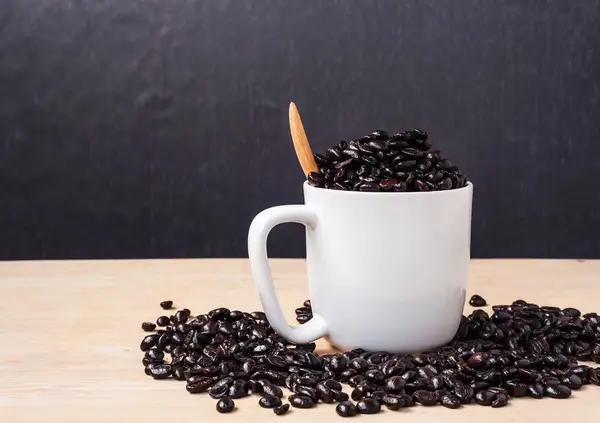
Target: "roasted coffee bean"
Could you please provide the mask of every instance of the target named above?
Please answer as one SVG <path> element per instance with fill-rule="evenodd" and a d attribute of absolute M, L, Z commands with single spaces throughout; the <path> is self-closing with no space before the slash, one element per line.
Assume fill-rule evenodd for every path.
<path fill-rule="evenodd" d="M 147 350 L 145 354 L 145 358 L 149 359 L 151 362 L 154 361 L 158 361 L 163 360 L 164 356 L 164 352 L 156 348 L 152 348 L 148 350 Z"/>
<path fill-rule="evenodd" d="M 343 401 L 345 402 L 340 402 L 336 407 L 336 412 L 339 416 L 344 417 L 352 417 L 356 415 L 357 411 L 356 407 L 352 402 L 348 401 Z"/>
<path fill-rule="evenodd" d="M 496 394 L 488 390 L 484 390 L 477 392 L 475 395 L 475 402 L 480 405 L 487 406 L 491 406 L 493 401 L 496 399 Z"/>
<path fill-rule="evenodd" d="M 249 395 L 249 390 L 247 382 L 244 380 L 235 380 L 233 384 L 229 387 L 228 396 L 234 399 L 242 398 Z"/>
<path fill-rule="evenodd" d="M 168 325 L 171 323 L 169 317 L 165 316 L 160 316 L 159 318 L 158 316 L 157 322 L 156 322 L 158 326 L 162 326 L 163 327 Z"/>
<path fill-rule="evenodd" d="M 413 393 L 414 400 L 422 405 L 427 406 L 431 406 L 437 404 L 439 399 L 436 393 L 425 390 L 418 390 Z"/>
<path fill-rule="evenodd" d="M 386 390 L 392 394 L 401 392 L 404 387 L 405 387 L 406 383 L 405 379 L 399 376 L 392 376 L 386 381 L 385 386 Z"/>
<path fill-rule="evenodd" d="M 548 385 L 545 389 L 545 393 L 548 397 L 553 398 L 557 398 L 562 399 L 567 398 L 571 396 L 571 391 L 568 387 L 558 384 L 560 385 Z"/>
<path fill-rule="evenodd" d="M 576 390 L 581 388 L 583 385 L 581 378 L 576 375 L 569 375 L 571 376 L 566 376 L 562 378 L 561 383 L 567 387 L 572 390 Z"/>
<path fill-rule="evenodd" d="M 359 375 L 355 375 L 349 378 L 347 383 L 349 386 L 354 388 L 363 383 L 366 382 L 366 379 L 364 375 L 358 374 Z"/>
<path fill-rule="evenodd" d="M 517 397 L 521 397 L 527 395 L 528 387 L 527 385 L 521 382 L 513 380 L 509 380 L 505 382 L 503 387 L 507 390 L 510 396 Z"/>
<path fill-rule="evenodd" d="M 389 409 L 392 410 L 397 410 L 403 407 L 405 403 L 403 399 L 400 397 L 395 395 L 389 394 L 382 397 L 380 401 L 382 403 Z"/>
<path fill-rule="evenodd" d="M 367 381 L 377 384 L 380 384 L 384 382 L 385 378 L 385 375 L 379 370 L 373 369 L 365 372 L 365 377 Z"/>
<path fill-rule="evenodd" d="M 166 310 L 169 309 L 171 309 L 173 305 L 173 301 L 168 300 L 160 303 L 160 307 Z"/>
<path fill-rule="evenodd" d="M 152 334 L 144 337 L 140 344 L 140 348 L 143 352 L 147 351 L 153 347 L 158 343 L 159 339 L 159 335 L 157 334 Z"/>
<path fill-rule="evenodd" d="M 419 158 L 424 157 L 425 153 L 421 150 L 414 148 L 409 147 L 402 150 L 402 155 L 403 153 L 406 157 L 413 158 Z"/>
<path fill-rule="evenodd" d="M 230 398 L 228 397 L 224 397 L 226 398 L 222 398 L 217 402 L 216 406 L 216 410 L 220 413 L 228 413 L 233 411 L 235 406 L 235 405 L 234 401 Z"/>
<path fill-rule="evenodd" d="M 175 369 L 173 373 L 173 377 L 175 380 L 182 381 L 186 380 L 185 375 L 185 371 L 183 367 L 179 367 Z"/>
<path fill-rule="evenodd" d="M 227 377 L 221 380 L 220 380 L 213 385 L 210 389 L 209 394 L 212 398 L 216 399 L 221 398 L 227 395 L 229 389 L 229 385 L 234 382 L 231 377 Z"/>
<path fill-rule="evenodd" d="M 189 315 L 185 312 L 181 310 L 176 312 L 173 319 L 175 324 L 185 323 L 187 320 Z"/>
<path fill-rule="evenodd" d="M 346 393 L 345 392 L 333 389 L 332 388 L 332 393 L 334 397 L 334 400 L 338 402 L 343 402 L 348 400 L 349 399 L 349 395 Z"/>
<path fill-rule="evenodd" d="M 277 386 L 269 383 L 264 383 L 263 386 L 262 392 L 266 395 L 273 396 L 281 398 L 283 395 L 282 389 Z"/>
<path fill-rule="evenodd" d="M 141 325 L 142 330 L 145 331 L 150 332 L 155 330 L 156 328 L 156 324 L 149 322 L 143 322 Z"/>
<path fill-rule="evenodd" d="M 375 192 L 379 191 L 379 186 L 377 183 L 373 182 L 362 182 L 359 187 L 359 191 L 370 192 Z"/>
<path fill-rule="evenodd" d="M 315 404 L 315 403 L 310 397 L 301 395 L 293 394 L 288 398 L 292 407 L 299 408 L 312 408 Z"/>
<path fill-rule="evenodd" d="M 259 401 L 259 405 L 263 408 L 274 408 L 279 406 L 282 405 L 282 401 L 279 397 L 271 396 L 263 396 Z"/>
<path fill-rule="evenodd" d="M 383 191 L 388 191 L 393 190 L 395 186 L 399 183 L 396 179 L 384 179 L 379 182 L 379 188 Z"/>
<path fill-rule="evenodd" d="M 485 299 L 479 295 L 476 294 L 472 296 L 469 301 L 469 304 L 474 307 L 484 307 L 487 303 Z"/>
<path fill-rule="evenodd" d="M 285 414 L 289 411 L 290 405 L 291 404 L 285 403 L 287 404 L 283 404 L 274 408 L 273 409 L 274 414 L 280 416 Z"/>
<path fill-rule="evenodd" d="M 315 388 L 308 387 L 304 386 L 296 385 L 294 392 L 295 393 L 299 395 L 306 396 L 310 397 L 315 403 L 317 402 L 319 397 Z"/>
<path fill-rule="evenodd" d="M 381 411 L 381 407 L 380 403 L 377 399 L 371 398 L 366 398 L 359 400 L 356 404 L 356 410 L 361 414 L 376 414 Z"/>
<path fill-rule="evenodd" d="M 188 392 L 193 394 L 200 393 L 207 391 L 211 387 L 212 383 L 212 379 L 210 377 L 202 376 L 194 377 L 194 379 L 189 378 L 186 387 L 186 389 Z"/>
<path fill-rule="evenodd" d="M 461 402 L 458 397 L 455 396 L 451 394 L 447 394 L 442 396 L 441 396 L 439 401 L 441 405 L 442 405 L 447 408 L 454 409 L 459 408 L 461 403 Z"/>
<path fill-rule="evenodd" d="M 351 398 L 355 401 L 357 401 L 367 396 L 373 390 L 369 389 L 366 385 L 362 385 L 355 387 L 351 394 Z"/>
<path fill-rule="evenodd" d="M 172 375 L 173 369 L 171 365 L 167 364 L 158 364 L 160 365 L 156 365 L 148 366 L 150 375 L 151 376 L 155 379 L 164 379 L 168 378 Z"/>
<path fill-rule="evenodd" d="M 335 401 L 335 398 L 333 394 L 332 389 L 328 387 L 323 383 L 319 383 L 315 388 L 319 399 L 323 402 L 326 403 L 331 403 Z"/>
<path fill-rule="evenodd" d="M 498 393 L 492 401 L 491 406 L 493 408 L 497 408 L 506 406 L 508 402 L 508 398 L 506 394 Z"/>
<path fill-rule="evenodd" d="M 148 335 L 141 344 L 145 374 L 159 378 L 187 379 L 186 388 L 191 394 L 208 391 L 211 397 L 219 399 L 244 397 L 250 392 L 283 395 L 278 385 L 284 386 L 314 405 L 318 400 L 327 403 L 348 401 L 348 395 L 342 391 L 341 381 L 352 385 L 354 401 L 375 401 L 392 409 L 414 405 L 412 394 L 417 401 L 426 404 L 436 402 L 450 408 L 473 401 L 494 407 L 506 406 L 509 396 L 551 397 L 565 398 L 585 384 L 600 384 L 598 371 L 588 366 L 578 364 L 577 360 L 592 360 L 599 337 L 600 318 L 594 313 L 583 314 L 574 308 L 541 307 L 519 299 L 510 305 L 492 307 L 492 316 L 479 308 L 463 318 L 454 340 L 446 346 L 427 353 L 408 355 L 358 350 L 320 356 L 313 353 L 316 344 L 290 344 L 272 330 L 263 312 L 245 313 L 222 308 L 194 317 L 184 309 L 172 316 L 164 329 Z M 298 315 L 312 316 L 312 305 L 308 302 L 296 310 Z"/>
<path fill-rule="evenodd" d="M 534 398 L 539 399 L 543 398 L 544 394 L 544 390 L 543 386 L 539 383 L 535 383 L 528 386 L 527 393 L 530 397 Z"/>

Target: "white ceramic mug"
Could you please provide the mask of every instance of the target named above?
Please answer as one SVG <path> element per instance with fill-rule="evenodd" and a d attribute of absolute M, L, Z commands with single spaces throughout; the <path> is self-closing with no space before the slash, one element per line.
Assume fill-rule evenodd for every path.
<path fill-rule="evenodd" d="M 473 184 L 458 189 L 430 192 L 384 193 L 355 192 L 316 188 L 304 182 L 305 205 L 285 205 L 266 209 L 257 215 L 251 225 L 248 237 L 248 249 L 253 275 L 265 313 L 273 328 L 290 341 L 297 343 L 307 343 L 326 335 L 331 344 L 340 349 L 362 348 L 371 351 L 408 352 L 425 350 L 443 345 L 452 339 L 460 323 L 464 305 L 469 266 L 472 198 Z M 305 324 L 293 327 L 289 326 L 282 312 L 275 291 L 268 262 L 266 244 L 269 233 L 274 226 L 287 222 L 299 222 L 306 226 L 307 265 L 310 296 L 314 317 Z"/>

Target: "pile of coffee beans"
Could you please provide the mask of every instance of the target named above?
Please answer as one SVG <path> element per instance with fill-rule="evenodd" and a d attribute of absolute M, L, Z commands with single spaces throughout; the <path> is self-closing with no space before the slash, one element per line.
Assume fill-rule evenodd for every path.
<path fill-rule="evenodd" d="M 492 315 L 479 308 L 463 318 L 454 339 L 447 346 L 417 354 L 393 354 L 385 352 L 368 352 L 360 349 L 339 353 L 319 355 L 315 353 L 315 344 L 291 344 L 275 332 L 262 312 L 248 313 L 221 307 L 193 317 L 188 309 L 182 309 L 169 316 L 160 316 L 156 322 L 160 329 L 144 337 L 139 348 L 145 353 L 142 361 L 146 374 L 156 379 L 172 378 L 186 382 L 186 389 L 191 394 L 205 393 L 217 401 L 216 410 L 221 413 L 235 411 L 235 400 L 254 394 L 261 395 L 257 405 L 283 416 L 292 408 L 314 408 L 318 403 L 335 404 L 335 412 L 342 417 L 380 413 L 382 409 L 397 410 L 406 407 L 439 405 L 452 409 L 471 403 L 495 408 L 506 406 L 511 397 L 550 398 L 568 398 L 576 390 L 587 384 L 600 385 L 600 369 L 579 362 L 584 361 L 600 362 L 600 316 L 595 313 L 582 314 L 578 309 L 536 305 L 520 299 L 508 305 L 494 305 Z M 298 322 L 304 323 L 312 318 L 312 304 L 307 300 L 296 312 Z M 144 322 L 141 329 L 149 331 L 154 323 Z M 285 400 L 283 387 L 291 392 Z M 163 302 L 168 308 L 172 307 L 172 302 Z"/>
<path fill-rule="evenodd" d="M 321 188 L 352 191 L 383 192 L 431 191 L 454 189 L 464 187 L 467 183 L 466 176 L 437 150 L 433 150 L 427 132 L 417 129 L 394 134 L 390 136 L 385 130 L 377 130 L 361 138 L 348 142 L 342 141 L 337 145 L 327 149 L 325 154 L 314 154 L 319 172 L 311 172 L 308 176 L 309 185 Z"/>

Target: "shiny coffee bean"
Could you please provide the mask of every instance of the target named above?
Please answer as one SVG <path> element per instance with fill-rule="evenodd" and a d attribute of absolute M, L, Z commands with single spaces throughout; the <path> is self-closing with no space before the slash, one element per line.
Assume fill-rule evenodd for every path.
<path fill-rule="evenodd" d="M 367 381 L 377 384 L 382 384 L 385 380 L 385 376 L 380 370 L 372 369 L 365 372 L 365 377 Z"/>
<path fill-rule="evenodd" d="M 349 395 L 346 393 L 345 392 L 333 389 L 332 388 L 332 393 L 335 401 L 339 402 L 343 402 L 349 400 Z"/>
<path fill-rule="evenodd" d="M 147 351 L 153 347 L 158 343 L 159 339 L 159 335 L 157 334 L 152 334 L 150 335 L 146 335 L 141 342 L 140 347 L 141 351 Z"/>
<path fill-rule="evenodd" d="M 263 408 L 274 408 L 279 406 L 282 405 L 282 401 L 280 398 L 273 396 L 263 396 L 259 401 L 259 405 Z"/>
<path fill-rule="evenodd" d="M 424 390 L 418 390 L 413 393 L 414 400 L 422 405 L 427 406 L 431 406 L 436 405 L 439 399 L 436 393 Z"/>
<path fill-rule="evenodd" d="M 163 327 L 168 325 L 171 323 L 169 317 L 165 316 L 159 316 L 157 320 L 157 325 Z"/>
<path fill-rule="evenodd" d="M 373 398 L 366 398 L 359 400 L 356 404 L 356 408 L 359 414 L 378 414 L 381 410 L 381 406 L 379 401 Z"/>
<path fill-rule="evenodd" d="M 228 396 L 233 399 L 243 398 L 249 395 L 249 390 L 247 382 L 244 380 L 235 380 L 233 384 L 229 387 Z"/>
<path fill-rule="evenodd" d="M 141 325 L 142 330 L 148 332 L 154 331 L 156 329 L 156 325 L 154 323 L 148 322 L 143 322 Z"/>
<path fill-rule="evenodd" d="M 454 409 L 459 408 L 461 404 L 461 402 L 458 397 L 455 396 L 451 394 L 448 394 L 441 396 L 439 400 L 440 404 L 447 408 Z"/>
<path fill-rule="evenodd" d="M 508 397 L 504 394 L 496 394 L 496 395 L 491 404 L 492 409 L 493 408 L 498 408 L 506 406 L 508 402 Z"/>
<path fill-rule="evenodd" d="M 292 407 L 299 408 L 312 408 L 315 404 L 315 402 L 309 397 L 301 395 L 293 394 L 288 398 Z"/>
<path fill-rule="evenodd" d="M 551 398 L 557 398 L 562 399 L 567 398 L 571 396 L 571 391 L 568 387 L 558 384 L 560 385 L 550 385 L 545 388 L 545 395 Z"/>
<path fill-rule="evenodd" d="M 404 401 L 401 397 L 395 395 L 389 394 L 381 398 L 380 402 L 384 404 L 389 410 L 397 410 L 403 407 L 404 407 L 405 402 Z"/>
<path fill-rule="evenodd" d="M 210 377 L 202 376 L 198 376 L 193 379 L 189 378 L 186 387 L 186 389 L 188 392 L 193 394 L 200 393 L 207 391 L 211 387 L 212 383 L 212 379 Z"/>
<path fill-rule="evenodd" d="M 340 402 L 336 407 L 336 412 L 339 416 L 344 417 L 351 417 L 356 415 L 358 411 L 357 411 L 356 407 L 352 402 L 348 401 L 343 401 L 345 402 Z"/>
<path fill-rule="evenodd" d="M 286 403 L 287 404 L 283 404 L 274 408 L 273 409 L 274 414 L 280 416 L 285 414 L 288 412 L 290 408 L 290 404 Z"/>
<path fill-rule="evenodd" d="M 355 401 L 357 401 L 365 397 L 373 391 L 370 389 L 365 385 L 360 385 L 362 386 L 358 386 L 352 391 L 351 396 L 351 398 Z"/>
<path fill-rule="evenodd" d="M 169 309 L 171 309 L 173 305 L 173 301 L 168 300 L 160 303 L 160 307 L 166 310 Z"/>
<path fill-rule="evenodd" d="M 163 379 L 169 378 L 172 374 L 173 370 L 172 366 L 168 364 L 159 364 L 155 365 L 150 365 L 147 367 L 149 370 L 149 375 L 158 380 Z"/>
<path fill-rule="evenodd" d="M 469 301 L 469 304 L 474 307 L 483 307 L 487 305 L 487 303 L 485 299 L 479 295 L 476 294 L 472 296 Z"/>
<path fill-rule="evenodd" d="M 283 395 L 282 389 L 277 386 L 269 383 L 264 383 L 263 386 L 262 392 L 264 395 L 273 396 L 281 398 Z"/>
<path fill-rule="evenodd" d="M 480 391 L 475 394 L 475 402 L 480 405 L 487 406 L 491 406 L 493 401 L 496 397 L 496 394 L 488 390 L 482 390 L 484 391 Z"/>
<path fill-rule="evenodd" d="M 503 387 L 507 390 L 510 396 L 517 397 L 522 397 L 527 395 L 528 387 L 526 384 L 514 380 L 510 380 L 505 382 Z"/>
<path fill-rule="evenodd" d="M 226 398 L 222 398 L 217 402 L 216 406 L 216 410 L 220 413 L 228 413 L 233 411 L 235 407 L 235 403 L 234 402 L 231 398 L 225 397 Z"/>

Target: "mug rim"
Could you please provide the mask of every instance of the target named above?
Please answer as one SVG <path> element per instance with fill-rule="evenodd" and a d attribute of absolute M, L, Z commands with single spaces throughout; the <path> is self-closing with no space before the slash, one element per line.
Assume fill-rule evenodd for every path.
<path fill-rule="evenodd" d="M 385 192 L 379 191 L 375 192 L 361 191 L 349 191 L 320 188 L 310 185 L 306 179 L 303 183 L 303 187 L 308 189 L 328 192 L 332 195 L 339 195 L 344 196 L 355 195 L 384 196 L 394 194 L 405 196 L 421 196 L 426 195 L 433 196 L 438 195 L 436 196 L 452 195 L 453 192 L 458 193 L 468 189 L 473 189 L 473 184 L 468 180 L 466 185 L 460 188 L 456 188 L 452 189 L 435 191 L 422 191 L 400 192 Z"/>

